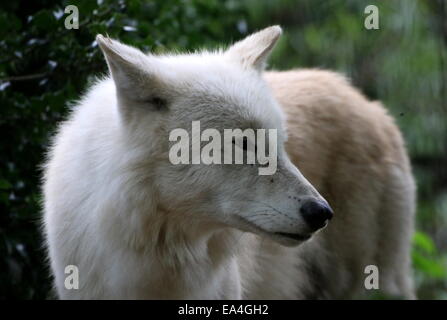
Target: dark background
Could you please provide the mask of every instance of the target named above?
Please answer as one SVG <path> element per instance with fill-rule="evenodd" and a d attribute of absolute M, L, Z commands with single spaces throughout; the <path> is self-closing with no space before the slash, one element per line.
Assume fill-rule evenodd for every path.
<path fill-rule="evenodd" d="M 272 56 L 270 67 L 278 69 L 305 67 L 329 68 L 345 73 L 369 98 L 382 100 L 396 119 L 406 139 L 418 185 L 417 231 L 413 243 L 413 263 L 419 298 L 447 300 L 447 17 L 447 3 L 443 0 L 348 1 L 334 0 L 267 0 L 225 1 L 209 0 L 111 1 L 105 0 L 63 1 L 41 0 L 37 1 L 4 1 L 0 6 L 0 293 L 0 298 L 44 299 L 49 297 L 50 283 L 38 225 L 41 217 L 40 169 L 49 139 L 68 110 L 67 103 L 77 100 L 94 77 L 106 72 L 106 65 L 94 40 L 97 33 L 104 33 L 145 50 L 160 53 L 173 50 L 185 51 L 205 47 L 212 48 L 241 38 L 253 31 L 279 23 L 285 32 Z M 80 26 L 78 30 L 67 30 L 64 26 L 64 7 L 72 3 L 79 8 Z M 379 9 L 379 30 L 365 30 L 365 6 L 375 4 Z"/>

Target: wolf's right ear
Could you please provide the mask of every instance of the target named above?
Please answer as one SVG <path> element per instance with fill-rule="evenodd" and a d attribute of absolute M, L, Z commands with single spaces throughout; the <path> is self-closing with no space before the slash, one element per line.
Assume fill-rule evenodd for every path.
<path fill-rule="evenodd" d="M 136 48 L 123 44 L 117 41 L 101 35 L 97 35 L 96 40 L 104 55 L 117 90 L 118 99 L 124 99 L 136 101 L 142 101 L 151 99 L 159 96 L 157 92 L 161 82 L 156 58 L 148 56 Z"/>

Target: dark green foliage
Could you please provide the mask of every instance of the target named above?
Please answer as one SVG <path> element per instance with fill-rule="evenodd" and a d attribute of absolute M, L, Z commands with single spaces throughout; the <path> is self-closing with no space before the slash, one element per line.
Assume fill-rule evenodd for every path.
<path fill-rule="evenodd" d="M 39 183 L 41 174 L 37 167 L 43 162 L 44 152 L 57 123 L 68 113 L 67 102 L 76 100 L 94 77 L 106 72 L 106 64 L 94 40 L 97 33 L 107 34 L 124 42 L 148 51 L 179 50 L 191 50 L 205 46 L 215 46 L 240 38 L 245 31 L 237 26 L 245 25 L 241 8 L 237 2 L 212 0 L 114 1 L 11 1 L 2 3 L 0 11 L 0 103 L 1 107 L 0 128 L 0 276 L 0 299 L 7 297 L 26 298 L 47 298 L 50 282 L 43 258 L 42 241 L 39 231 L 40 207 Z M 73 3 L 79 8 L 80 24 L 79 30 L 66 30 L 63 22 L 68 15 L 64 13 L 64 7 Z"/>

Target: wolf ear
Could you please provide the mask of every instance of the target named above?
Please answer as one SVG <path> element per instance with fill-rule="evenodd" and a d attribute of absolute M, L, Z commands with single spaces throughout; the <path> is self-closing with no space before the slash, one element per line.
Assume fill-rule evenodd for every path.
<path fill-rule="evenodd" d="M 281 26 L 271 26 L 249 36 L 233 45 L 224 53 L 233 60 L 241 63 L 244 68 L 254 68 L 259 71 L 263 71 L 267 59 L 282 32 Z"/>
<path fill-rule="evenodd" d="M 117 41 L 101 35 L 97 35 L 96 40 L 104 55 L 116 87 L 118 98 L 120 100 L 138 102 L 150 101 L 154 98 L 160 100 L 161 97 L 157 94 L 161 89 L 161 78 L 158 71 L 159 67 L 155 57 L 151 57 L 146 55 L 136 48 L 123 44 Z"/>

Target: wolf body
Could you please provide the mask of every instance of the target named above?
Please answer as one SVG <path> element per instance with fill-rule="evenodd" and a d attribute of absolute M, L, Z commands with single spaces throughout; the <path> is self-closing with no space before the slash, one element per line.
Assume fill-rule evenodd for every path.
<path fill-rule="evenodd" d="M 263 72 L 265 62 L 281 32 L 280 27 L 271 27 L 252 35 L 223 51 L 161 56 L 147 55 L 134 48 L 101 36 L 96 39 L 105 56 L 111 75 L 93 85 L 75 107 L 68 120 L 61 124 L 46 162 L 44 180 L 44 229 L 50 264 L 58 297 L 64 299 L 319 299 L 364 297 L 369 291 L 365 287 L 365 267 L 375 265 L 379 272 L 379 291 L 384 294 L 409 298 L 414 298 L 410 265 L 410 238 L 413 232 L 414 196 L 415 189 L 408 158 L 400 132 L 380 103 L 369 101 L 342 76 L 333 72 L 317 70 L 296 70 L 284 72 Z M 191 122 L 199 120 L 203 128 L 277 129 L 277 171 L 271 176 L 258 175 L 257 165 L 174 165 L 169 162 L 169 132 L 176 128 L 190 128 Z M 79 284 L 78 288 L 66 287 L 67 266 L 77 267 Z"/>

